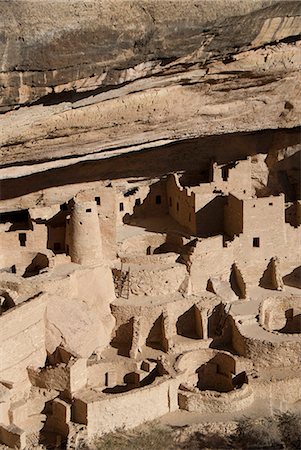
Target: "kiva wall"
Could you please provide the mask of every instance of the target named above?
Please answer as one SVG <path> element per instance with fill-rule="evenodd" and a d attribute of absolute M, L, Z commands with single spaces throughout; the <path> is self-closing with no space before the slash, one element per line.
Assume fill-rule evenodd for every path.
<path fill-rule="evenodd" d="M 80 420 L 86 419 L 88 435 L 92 436 L 97 434 L 101 435 L 121 428 L 130 429 L 147 421 L 153 420 L 167 413 L 178 409 L 177 393 L 179 384 L 178 380 L 172 379 L 160 381 L 151 386 L 130 391 L 129 393 L 110 395 L 106 398 L 101 399 L 87 403 L 81 401 L 81 410 L 85 409 L 85 412 L 81 411 Z M 77 420 L 76 410 L 77 406 L 75 400 L 75 420 Z"/>

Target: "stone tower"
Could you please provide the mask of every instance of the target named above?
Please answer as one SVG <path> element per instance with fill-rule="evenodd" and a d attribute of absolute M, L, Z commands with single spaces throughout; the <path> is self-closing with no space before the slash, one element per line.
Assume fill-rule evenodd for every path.
<path fill-rule="evenodd" d="M 91 265 L 99 263 L 102 259 L 102 242 L 96 202 L 92 201 L 80 201 L 75 197 L 70 217 L 69 251 L 72 262 L 80 264 Z"/>

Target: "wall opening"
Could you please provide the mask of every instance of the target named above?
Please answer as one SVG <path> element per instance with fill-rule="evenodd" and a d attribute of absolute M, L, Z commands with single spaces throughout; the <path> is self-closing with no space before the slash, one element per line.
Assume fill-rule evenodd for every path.
<path fill-rule="evenodd" d="M 221 169 L 221 172 L 223 181 L 227 181 L 229 177 L 229 167 L 225 166 L 224 165 Z"/>
<path fill-rule="evenodd" d="M 135 206 L 140 206 L 141 204 L 141 199 L 139 198 L 138 197 L 135 201 Z"/>
<path fill-rule="evenodd" d="M 92 212 L 92 209 L 91 208 L 87 208 L 86 211 L 88 213 Z"/>
<path fill-rule="evenodd" d="M 156 195 L 155 202 L 157 205 L 161 204 L 162 201 L 161 196 L 162 195 Z"/>
<path fill-rule="evenodd" d="M 101 200 L 99 196 L 96 196 L 95 199 L 95 201 L 98 206 L 101 205 Z"/>
<path fill-rule="evenodd" d="M 169 197 L 169 206 L 172 207 L 172 199 L 173 198 Z"/>
<path fill-rule="evenodd" d="M 254 237 L 253 240 L 253 247 L 258 248 L 260 247 L 260 238 L 258 237 Z"/>
<path fill-rule="evenodd" d="M 25 247 L 26 245 L 26 239 L 27 241 L 26 233 L 19 233 L 19 239 L 20 245 L 21 247 Z"/>
<path fill-rule="evenodd" d="M 177 201 L 176 207 L 178 213 L 179 211 L 179 203 Z"/>
<path fill-rule="evenodd" d="M 119 210 L 120 212 L 124 211 L 124 206 L 123 202 L 120 202 L 119 205 Z"/>

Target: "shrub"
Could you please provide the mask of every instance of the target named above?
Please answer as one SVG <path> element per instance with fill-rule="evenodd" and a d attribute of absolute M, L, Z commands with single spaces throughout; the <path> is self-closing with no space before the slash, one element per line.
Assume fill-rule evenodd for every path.
<path fill-rule="evenodd" d="M 278 424 L 282 439 L 288 449 L 294 449 L 301 450 L 301 414 L 295 414 L 290 412 L 286 412 L 278 415 Z"/>
<path fill-rule="evenodd" d="M 251 419 L 247 418 L 240 421 L 238 425 L 237 434 L 237 440 L 239 444 L 243 446 L 243 448 L 253 448 L 257 450 L 262 449 L 271 449 L 282 448 L 284 447 L 281 434 L 278 428 L 278 424 L 274 417 L 268 417 L 270 418 Z"/>
<path fill-rule="evenodd" d="M 118 432 L 105 435 L 95 440 L 92 448 L 96 450 L 168 450 L 172 450 L 176 447 L 174 442 L 171 429 L 157 426 L 145 428 L 140 428 L 131 432 Z"/>

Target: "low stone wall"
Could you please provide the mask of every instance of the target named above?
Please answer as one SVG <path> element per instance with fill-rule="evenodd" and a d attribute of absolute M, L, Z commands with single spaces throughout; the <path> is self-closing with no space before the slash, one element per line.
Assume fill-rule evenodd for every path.
<path fill-rule="evenodd" d="M 243 410 L 251 405 L 254 400 L 254 395 L 253 390 L 249 385 L 245 385 L 241 388 L 227 393 L 222 393 L 206 391 L 191 392 L 183 390 L 179 392 L 179 404 L 180 408 L 189 411 L 207 413 L 224 413 Z"/>
<path fill-rule="evenodd" d="M 130 429 L 139 425 L 147 421 L 153 420 L 167 413 L 178 409 L 178 390 L 179 382 L 175 379 L 164 379 L 153 382 L 153 385 L 133 390 L 127 393 L 108 395 L 102 396 L 85 400 L 85 396 L 78 395 L 74 402 L 73 415 L 75 421 L 86 424 L 89 437 L 96 435 L 100 435 L 111 432 L 117 429 Z"/>
<path fill-rule="evenodd" d="M 301 401 L 301 381 L 300 377 L 296 377 L 290 378 L 286 378 L 281 380 L 277 380 L 269 379 L 271 380 L 261 381 L 260 379 L 253 384 L 254 388 L 254 393 L 255 397 L 259 399 L 269 397 L 273 403 L 277 401 L 292 404 Z"/>
<path fill-rule="evenodd" d="M 6 380 L 14 382 L 19 382 L 27 379 L 27 367 L 30 366 L 37 368 L 43 366 L 46 360 L 45 339 L 45 323 L 46 295 L 40 294 L 40 295 L 9 310 L 0 317 L 0 378 Z"/>

